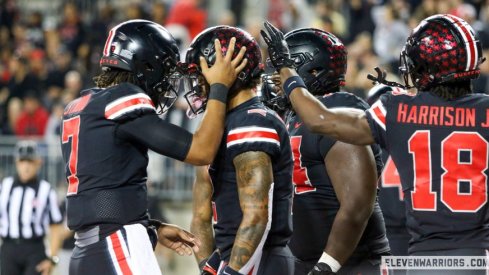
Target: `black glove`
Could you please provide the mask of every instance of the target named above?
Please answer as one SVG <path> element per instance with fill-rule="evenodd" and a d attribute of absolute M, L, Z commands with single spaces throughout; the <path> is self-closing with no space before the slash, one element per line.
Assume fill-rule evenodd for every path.
<path fill-rule="evenodd" d="M 293 59 L 291 59 L 289 49 L 284 37 L 283 33 L 267 21 L 264 25 L 267 32 L 263 30 L 260 31 L 261 35 L 268 46 L 269 55 L 271 62 L 275 69 L 279 72 L 281 68 L 285 67 L 290 68 L 295 68 Z"/>
<path fill-rule="evenodd" d="M 200 275 L 217 275 L 217 272 L 219 268 L 221 261 L 221 257 L 219 251 L 220 250 L 215 250 L 206 260 L 202 261 L 204 263 L 199 264 L 199 267 L 201 271 Z"/>
<path fill-rule="evenodd" d="M 330 266 L 328 264 L 324 263 L 320 262 L 322 263 L 317 263 L 314 267 L 307 275 L 335 275 L 336 273 L 332 271 Z"/>

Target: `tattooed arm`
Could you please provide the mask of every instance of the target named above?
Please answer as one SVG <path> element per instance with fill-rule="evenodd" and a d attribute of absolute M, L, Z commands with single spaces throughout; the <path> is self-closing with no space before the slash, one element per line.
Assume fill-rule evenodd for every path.
<path fill-rule="evenodd" d="M 213 253 L 214 242 L 212 224 L 212 210 L 211 201 L 213 189 L 207 169 L 207 166 L 196 167 L 196 175 L 193 190 L 193 215 L 190 228 L 191 232 L 201 240 L 202 244 L 199 250 L 195 255 L 198 264 L 209 257 Z"/>
<path fill-rule="evenodd" d="M 269 191 L 273 180 L 273 175 L 271 161 L 269 155 L 263 152 L 253 151 L 249 151 L 236 156 L 233 161 L 237 176 L 237 181 L 240 205 L 243 215 L 232 250 L 229 265 L 233 269 L 238 271 L 248 262 L 258 246 L 265 232 L 268 220 Z"/>

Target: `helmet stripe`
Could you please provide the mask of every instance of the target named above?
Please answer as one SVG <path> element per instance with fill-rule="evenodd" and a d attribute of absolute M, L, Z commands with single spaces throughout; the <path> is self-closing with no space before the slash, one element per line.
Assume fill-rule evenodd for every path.
<path fill-rule="evenodd" d="M 108 35 L 108 37 L 105 44 L 103 52 L 104 57 L 109 55 L 109 50 L 110 46 L 112 43 L 114 33 L 116 28 L 112 28 L 114 29 L 111 29 Z"/>
<path fill-rule="evenodd" d="M 459 30 L 466 45 L 467 56 L 467 60 L 466 71 L 476 69 L 477 63 L 476 61 L 478 57 L 477 54 L 474 35 L 470 31 L 467 27 L 458 17 L 451 15 L 447 14 L 445 17 L 451 22 L 455 24 L 453 25 Z"/>

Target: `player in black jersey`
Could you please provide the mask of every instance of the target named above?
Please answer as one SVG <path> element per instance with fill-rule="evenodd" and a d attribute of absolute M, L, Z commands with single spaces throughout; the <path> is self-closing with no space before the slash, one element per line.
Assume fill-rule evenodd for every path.
<path fill-rule="evenodd" d="M 406 227 L 406 216 L 404 202 L 404 196 L 398 171 L 394 163 L 387 150 L 382 149 L 382 158 L 384 166 L 379 184 L 379 203 L 384 217 L 387 235 L 392 254 L 398 256 L 403 256 L 408 255 L 408 244 L 410 237 Z M 399 93 L 405 93 L 404 90 L 398 87 L 393 87 L 382 84 L 378 84 L 371 88 L 368 92 L 366 102 L 372 106 L 383 94 L 390 92 Z"/>
<path fill-rule="evenodd" d="M 407 88 L 416 87 L 417 95 L 386 93 L 366 112 L 350 109 L 330 109 L 325 107 L 311 95 L 291 65 L 292 61 L 282 34 L 270 24 L 266 23 L 267 33 L 263 32 L 274 65 L 284 82 L 284 89 L 297 113 L 311 130 L 347 142 L 357 144 L 370 144 L 377 142 L 388 150 L 398 169 L 404 193 L 408 230 L 411 236 L 409 247 L 409 255 L 468 255 L 485 256 L 489 243 L 489 221 L 487 180 L 489 127 L 488 113 L 489 99 L 486 94 L 472 94 L 471 80 L 480 76 L 479 66 L 484 61 L 480 42 L 471 26 L 462 19 L 452 15 L 438 14 L 424 19 L 413 31 L 400 55 L 401 71 L 406 85 L 385 81 L 385 74 L 379 74 L 375 81 Z"/>
<path fill-rule="evenodd" d="M 289 138 L 284 124 L 275 112 L 265 107 L 257 95 L 256 90 L 262 70 L 261 53 L 256 40 L 243 30 L 227 26 L 217 26 L 204 31 L 195 38 L 187 52 L 186 61 L 191 68 L 195 68 L 198 56 L 204 54 L 209 63 L 213 62 L 216 50 L 212 42 L 217 37 L 223 44 L 233 36 L 237 38 L 236 45 L 245 45 L 247 49 L 245 56 L 249 61 L 230 91 L 224 134 L 220 140 L 220 148 L 213 163 L 208 169 L 208 175 L 201 168 L 194 188 L 194 216 L 191 227 L 192 232 L 203 240 L 202 251 L 197 254 L 197 258 L 201 265 L 203 274 L 293 275 L 294 257 L 286 245 L 292 233 L 291 209 L 292 205 L 292 186 L 291 177 L 293 165 Z M 200 78 L 197 67 L 194 83 L 195 93 L 187 95 L 189 102 L 199 101 L 205 106 L 208 85 Z M 212 236 L 211 219 L 212 211 L 215 236 Z M 216 250 L 211 256 L 215 246 Z"/>
<path fill-rule="evenodd" d="M 329 263 L 332 271 L 341 274 L 368 274 L 379 273 L 380 257 L 390 253 L 382 213 L 376 198 L 378 176 L 382 170 L 381 150 L 379 146 L 361 146 L 346 144 L 324 136 L 311 133 L 291 108 L 286 117 L 286 123 L 290 137 L 294 160 L 293 182 L 295 186 L 295 193 L 293 207 L 293 235 L 289 245 L 296 259 L 295 275 L 320 274 L 312 269 L 318 264 L 319 269 L 323 262 Z M 295 30 L 285 35 L 285 40 L 289 46 L 291 57 L 300 76 L 304 79 L 309 90 L 320 102 L 329 108 L 350 107 L 366 111 L 369 107 L 367 103 L 353 95 L 340 90 L 345 83 L 347 55 L 346 48 L 340 40 L 332 34 L 321 30 L 308 28 Z M 280 109 L 286 99 L 284 95 L 274 97 L 266 94 L 272 89 L 262 90 L 271 106 Z"/>
<path fill-rule="evenodd" d="M 175 40 L 163 27 L 153 22 L 142 20 L 132 20 L 116 25 L 109 33 L 100 62 L 102 73 L 94 79 L 98 87 L 82 92 L 82 96 L 69 104 L 64 111 L 61 137 L 63 156 L 66 162 L 66 172 L 68 184 L 67 201 L 67 212 L 68 226 L 76 232 L 76 245 L 70 262 L 70 274 L 161 274 L 152 247 L 150 237 L 159 236 L 158 241 L 181 254 L 190 254 L 192 249 L 197 250 L 198 241 L 189 233 L 175 226 L 149 220 L 147 213 L 146 171 L 148 162 L 148 148 L 161 154 L 190 163 L 202 165 L 211 162 L 219 146 L 218 140 L 223 133 L 227 91 L 246 62 L 241 63 L 245 48 L 232 60 L 232 50 L 224 57 L 218 54 L 214 66 L 209 69 L 202 62 L 203 74 L 210 85 L 209 110 L 205 115 L 201 126 L 194 135 L 159 118 L 157 111 L 169 108 L 177 96 L 175 83 L 179 81 L 177 66 L 179 55 Z M 231 40 L 230 45 L 234 50 L 235 40 Z M 147 230 L 148 225 L 152 225 L 156 230 Z M 216 41 L 217 49 L 221 45 Z"/>

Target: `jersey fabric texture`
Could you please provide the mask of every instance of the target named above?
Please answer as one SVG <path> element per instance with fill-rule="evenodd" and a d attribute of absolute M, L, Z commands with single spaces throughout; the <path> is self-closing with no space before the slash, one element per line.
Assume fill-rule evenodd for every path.
<path fill-rule="evenodd" d="M 104 89 L 92 89 L 83 92 L 81 97 L 70 103 L 65 109 L 63 117 L 62 136 L 62 151 L 66 166 L 66 174 L 69 185 L 67 196 L 67 216 L 69 229 L 80 230 L 101 224 L 125 225 L 147 219 L 147 194 L 146 185 L 148 157 L 147 152 L 149 148 L 182 160 L 186 157 L 191 141 L 191 133 L 179 138 L 183 142 L 165 146 L 174 147 L 164 150 L 160 147 L 165 143 L 159 136 L 170 135 L 177 127 L 159 119 L 153 103 L 147 94 L 137 86 L 128 83 L 124 83 Z"/>
<path fill-rule="evenodd" d="M 273 181 L 269 197 L 269 223 L 260 245 L 265 249 L 276 246 L 285 246 L 289 240 L 292 233 L 291 209 L 292 201 L 292 191 L 291 174 L 293 165 L 289 139 L 284 124 L 275 112 L 265 107 L 258 97 L 254 97 L 228 112 L 225 125 L 225 129 L 222 141 L 214 162 L 209 169 L 214 191 L 212 198 L 213 208 L 213 219 L 216 245 L 220 250 L 223 261 L 228 262 L 233 244 L 242 219 L 242 211 L 240 207 L 235 168 L 232 160 L 242 153 L 250 151 L 258 151 L 267 153 L 271 158 L 273 173 Z M 259 245 L 255 254 L 263 252 Z"/>
<path fill-rule="evenodd" d="M 317 262 L 323 252 L 337 212 L 340 206 L 330 179 L 325 168 L 324 160 L 329 151 L 337 141 L 321 135 L 311 133 L 303 124 L 302 120 L 292 112 L 287 119 L 287 125 L 291 141 L 294 159 L 294 169 L 293 180 L 295 188 L 293 211 L 294 232 L 289 245 L 293 253 L 299 260 L 307 262 Z M 377 201 L 372 215 L 356 250 L 352 256 L 362 258 L 377 254 L 381 254 L 389 251 L 389 246 L 386 238 L 384 221 Z M 351 107 L 363 110 L 368 109 L 368 104 L 359 98 L 349 93 L 343 92 L 336 92 L 318 98 L 327 108 L 344 107 Z M 375 144 L 372 148 L 375 158 L 378 172 L 382 171 L 381 149 Z"/>
<path fill-rule="evenodd" d="M 382 158 L 384 163 L 384 167 L 379 184 L 379 204 L 381 208 L 385 222 L 386 229 L 390 247 L 393 255 L 399 256 L 408 254 L 408 245 L 410 238 L 410 236 L 406 228 L 406 217 L 404 200 L 404 196 L 397 168 L 386 150 L 382 149 Z"/>
<path fill-rule="evenodd" d="M 450 101 L 445 100 L 429 92 L 420 92 L 416 96 L 394 93 L 386 93 L 368 110 L 367 116 L 373 136 L 378 143 L 388 150 L 398 169 L 402 185 L 407 213 L 407 227 L 411 237 L 409 253 L 421 251 L 432 251 L 462 248 L 487 248 L 489 244 L 489 219 L 487 205 L 488 132 L 487 111 L 489 104 L 489 97 L 481 94 L 466 95 Z"/>

